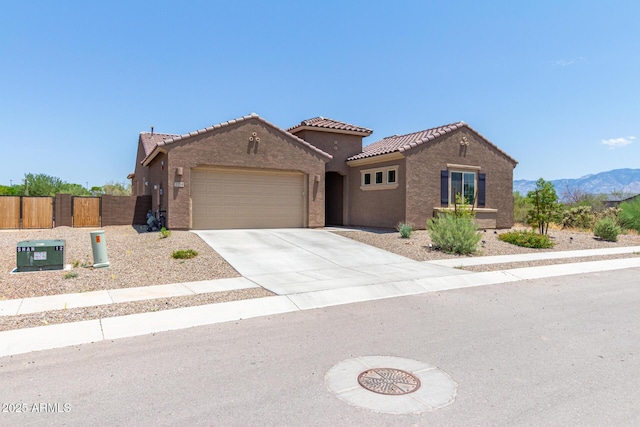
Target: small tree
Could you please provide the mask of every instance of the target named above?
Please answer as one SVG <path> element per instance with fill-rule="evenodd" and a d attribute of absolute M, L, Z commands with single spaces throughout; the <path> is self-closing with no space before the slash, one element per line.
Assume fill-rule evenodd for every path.
<path fill-rule="evenodd" d="M 539 234 L 547 234 L 550 222 L 558 221 L 561 207 L 558 201 L 558 196 L 552 183 L 540 178 L 536 183 L 536 189 L 527 193 L 527 200 L 531 203 L 531 207 L 527 214 L 527 223 L 533 227 L 538 229 Z"/>
<path fill-rule="evenodd" d="M 454 209 L 453 213 L 455 217 L 471 220 L 475 220 L 476 214 L 474 207 L 460 192 L 455 194 L 454 201 Z"/>

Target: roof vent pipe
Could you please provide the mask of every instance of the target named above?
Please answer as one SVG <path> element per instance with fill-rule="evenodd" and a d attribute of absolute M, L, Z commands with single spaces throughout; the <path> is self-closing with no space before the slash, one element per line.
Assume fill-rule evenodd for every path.
<path fill-rule="evenodd" d="M 154 126 L 151 126 L 151 135 L 153 135 L 154 131 Z"/>

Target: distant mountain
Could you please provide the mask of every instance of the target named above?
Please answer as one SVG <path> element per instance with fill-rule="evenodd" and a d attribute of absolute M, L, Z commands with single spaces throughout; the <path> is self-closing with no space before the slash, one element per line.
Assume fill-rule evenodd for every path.
<path fill-rule="evenodd" d="M 640 169 L 618 169 L 610 171 L 586 175 L 576 179 L 560 179 L 551 181 L 553 184 L 559 197 L 562 198 L 562 194 L 579 189 L 582 193 L 593 194 L 611 194 L 615 192 L 621 192 L 630 195 L 640 194 Z M 525 195 L 530 191 L 535 189 L 536 184 L 536 180 L 514 180 L 513 186 L 513 190 Z"/>

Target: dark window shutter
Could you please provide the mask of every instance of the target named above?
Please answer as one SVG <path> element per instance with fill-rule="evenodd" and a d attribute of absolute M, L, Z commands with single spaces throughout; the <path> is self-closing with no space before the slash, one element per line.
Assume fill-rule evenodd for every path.
<path fill-rule="evenodd" d="M 441 205 L 444 206 L 448 206 L 448 201 L 449 197 L 448 192 L 449 183 L 448 176 L 448 170 L 442 170 L 441 173 Z"/>
<path fill-rule="evenodd" d="M 482 173 L 478 173 L 478 207 L 484 207 L 486 202 L 485 203 L 486 195 L 486 174 Z"/>

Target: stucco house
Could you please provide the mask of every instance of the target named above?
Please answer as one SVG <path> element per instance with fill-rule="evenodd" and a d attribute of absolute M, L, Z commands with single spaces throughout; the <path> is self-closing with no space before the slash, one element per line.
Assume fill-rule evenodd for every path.
<path fill-rule="evenodd" d="M 327 225 L 394 227 L 401 221 L 424 229 L 427 219 L 441 211 L 452 208 L 455 194 L 461 192 L 474 207 L 480 225 L 487 228 L 507 228 L 513 225 L 512 172 L 518 162 L 462 121 L 405 135 L 394 135 L 363 147 L 363 139 L 373 133 L 371 129 L 321 117 L 309 119 L 284 131 L 255 113 L 183 135 L 143 132 L 139 136 L 135 172 L 129 175 L 134 195 L 152 195 L 153 209 L 166 211 L 167 227 L 175 229 L 274 228 L 285 227 L 321 227 Z"/>

